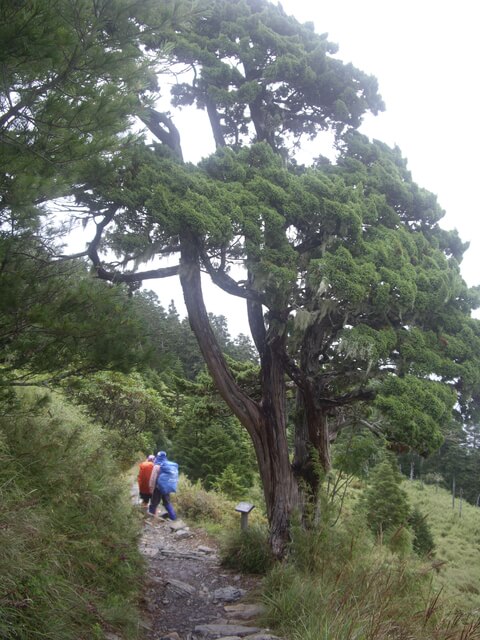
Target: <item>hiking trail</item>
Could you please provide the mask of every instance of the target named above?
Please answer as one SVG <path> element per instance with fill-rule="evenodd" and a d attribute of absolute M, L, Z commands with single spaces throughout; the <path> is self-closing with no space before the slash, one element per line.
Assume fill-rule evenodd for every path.
<path fill-rule="evenodd" d="M 146 514 L 139 549 L 147 561 L 147 573 L 143 604 L 144 614 L 142 625 L 148 640 L 282 640 L 256 623 L 263 611 L 263 606 L 254 600 L 261 578 L 237 574 L 221 567 L 216 544 L 203 529 L 191 529 L 182 520 L 170 521 L 157 516 L 153 519 Z M 108 640 L 117 640 L 114 635 Z"/>

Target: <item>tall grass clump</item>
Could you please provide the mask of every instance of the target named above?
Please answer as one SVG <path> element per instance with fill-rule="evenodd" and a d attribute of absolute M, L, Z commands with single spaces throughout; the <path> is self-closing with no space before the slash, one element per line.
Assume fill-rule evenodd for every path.
<path fill-rule="evenodd" d="M 310 531 L 295 526 L 289 555 L 285 563 L 275 565 L 264 580 L 264 600 L 267 606 L 266 622 L 279 634 L 292 640 L 425 640 L 472 640 L 480 637 L 480 624 L 476 621 L 469 621 L 454 613 L 449 613 L 440 602 L 439 595 L 432 588 L 431 574 L 415 555 L 409 556 L 393 554 L 387 546 L 376 544 L 369 528 L 362 523 L 361 514 L 346 515 L 333 527 L 326 513 L 321 525 Z"/>
<path fill-rule="evenodd" d="M 228 530 L 221 538 L 220 551 L 221 562 L 224 567 L 245 573 L 254 574 L 266 574 L 273 564 L 273 558 L 268 541 L 268 530 L 265 525 L 255 524 L 243 530 L 237 528 Z"/>
<path fill-rule="evenodd" d="M 21 408 L 0 417 L 0 576 L 0 638 L 12 640 L 43 639 L 56 640 L 103 639 L 106 631 L 120 631 L 124 639 L 137 637 L 137 602 L 143 565 L 137 546 L 139 524 L 130 501 L 128 488 L 119 473 L 107 448 L 102 430 L 89 423 L 77 410 L 52 397 L 41 405 L 33 394 L 21 394 Z"/>

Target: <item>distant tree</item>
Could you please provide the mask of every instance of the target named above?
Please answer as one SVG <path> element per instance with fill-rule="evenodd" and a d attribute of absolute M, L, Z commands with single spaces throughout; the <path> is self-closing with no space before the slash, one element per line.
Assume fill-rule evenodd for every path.
<path fill-rule="evenodd" d="M 408 523 L 414 534 L 413 543 L 413 547 L 416 553 L 421 556 L 431 555 L 435 549 L 435 545 L 432 533 L 427 521 L 426 516 L 421 513 L 417 506 L 415 507 L 410 514 L 408 518 Z"/>
<path fill-rule="evenodd" d="M 407 495 L 400 485 L 402 478 L 395 466 L 394 460 L 386 460 L 375 468 L 371 478 L 371 483 L 365 492 L 364 500 L 368 525 L 374 534 L 380 535 L 407 524 L 410 508 Z"/>
<path fill-rule="evenodd" d="M 460 428 L 449 432 L 440 448 L 422 463 L 420 477 L 429 476 L 436 473 L 441 477 L 440 485 L 450 492 L 454 478 L 457 490 L 462 490 L 463 496 L 470 503 L 476 505 L 480 491 L 480 448 L 469 446 L 468 435 Z"/>
<path fill-rule="evenodd" d="M 232 464 L 228 464 L 222 472 L 212 484 L 212 488 L 223 493 L 233 500 L 239 499 L 245 495 L 247 491 L 244 480 L 239 473 L 236 472 Z"/>
<path fill-rule="evenodd" d="M 198 384 L 195 395 L 183 396 L 181 409 L 177 419 L 178 429 L 172 443 L 172 451 L 191 481 L 201 480 L 206 489 L 210 489 L 217 485 L 228 466 L 232 473 L 238 476 L 240 485 L 245 488 L 252 485 L 255 467 L 254 454 L 250 443 L 244 431 L 217 394 L 203 385 Z"/>
<path fill-rule="evenodd" d="M 250 338 L 241 332 L 234 338 L 233 342 L 228 346 L 227 353 L 234 359 L 238 361 L 245 361 L 258 362 L 258 357 L 254 346 Z"/>

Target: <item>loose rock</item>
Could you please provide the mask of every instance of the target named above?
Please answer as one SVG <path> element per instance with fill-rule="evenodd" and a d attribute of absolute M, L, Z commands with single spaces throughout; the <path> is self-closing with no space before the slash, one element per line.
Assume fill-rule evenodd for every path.
<path fill-rule="evenodd" d="M 143 600 L 144 619 L 141 626 L 149 640 L 246 640 L 276 640 L 268 631 L 246 621 L 261 615 L 263 608 L 251 603 L 237 602 L 258 588 L 259 577 L 240 575 L 230 572 L 220 566 L 216 545 L 204 530 L 191 529 L 182 521 L 169 522 L 158 518 L 149 518 L 145 515 L 143 532 L 139 547 L 148 565 L 148 571 Z M 110 640 L 123 640 L 112 636 Z"/>

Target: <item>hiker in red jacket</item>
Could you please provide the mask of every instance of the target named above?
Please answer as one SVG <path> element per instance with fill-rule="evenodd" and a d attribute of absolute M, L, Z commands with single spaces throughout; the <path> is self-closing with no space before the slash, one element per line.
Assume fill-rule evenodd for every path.
<path fill-rule="evenodd" d="M 153 470 L 155 457 L 154 455 L 149 455 L 146 460 L 140 463 L 138 476 L 137 478 L 139 490 L 139 494 L 141 501 L 141 505 L 146 508 L 152 496 L 152 493 L 150 489 L 150 478 Z"/>

